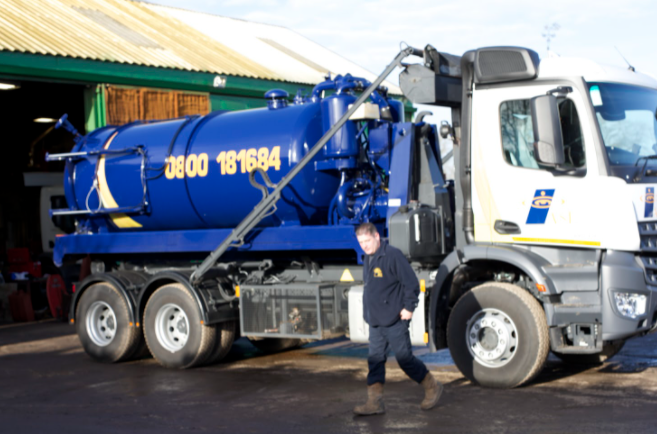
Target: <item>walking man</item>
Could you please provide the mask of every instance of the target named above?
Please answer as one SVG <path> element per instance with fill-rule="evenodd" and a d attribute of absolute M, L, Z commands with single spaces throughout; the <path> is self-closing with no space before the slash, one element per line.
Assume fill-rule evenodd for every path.
<path fill-rule="evenodd" d="M 367 379 L 368 391 L 368 400 L 364 405 L 356 406 L 353 411 L 357 415 L 370 415 L 386 413 L 383 402 L 383 388 L 385 381 L 385 366 L 388 350 L 392 349 L 401 368 L 409 377 L 424 387 L 425 396 L 420 406 L 423 410 L 428 410 L 436 406 L 444 387 L 435 380 L 424 364 L 412 354 L 409 331 L 409 324 L 418 302 L 419 282 L 408 261 L 399 250 L 382 241 L 376 227 L 371 223 L 363 223 L 356 228 L 356 235 L 362 249 L 366 254 L 363 267 L 364 289 L 363 303 L 364 319 L 369 325 L 369 348 L 368 361 L 369 371 Z"/>

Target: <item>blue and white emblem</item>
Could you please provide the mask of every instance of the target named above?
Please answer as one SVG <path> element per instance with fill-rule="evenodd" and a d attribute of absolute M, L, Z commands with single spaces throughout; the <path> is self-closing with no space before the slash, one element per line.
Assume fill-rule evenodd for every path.
<path fill-rule="evenodd" d="M 538 189 L 535 193 L 527 219 L 526 224 L 544 224 L 546 220 L 552 202 L 555 189 Z"/>
<path fill-rule="evenodd" d="M 645 204 L 644 217 L 646 218 L 653 217 L 654 203 L 654 187 L 646 187 L 646 193 L 644 199 Z"/>

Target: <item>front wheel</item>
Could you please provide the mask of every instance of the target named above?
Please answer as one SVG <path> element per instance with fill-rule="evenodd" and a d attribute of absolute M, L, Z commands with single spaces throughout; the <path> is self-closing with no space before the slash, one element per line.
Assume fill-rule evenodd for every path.
<path fill-rule="evenodd" d="M 146 342 L 151 353 L 161 365 L 170 368 L 185 369 L 205 363 L 212 354 L 216 344 L 216 327 L 204 325 L 197 305 L 192 295 L 182 284 L 172 283 L 157 289 L 149 299 L 145 309 L 144 320 L 144 331 Z"/>
<path fill-rule="evenodd" d="M 549 339 L 546 319 L 542 307 L 536 299 L 524 289 L 508 283 L 489 282 L 476 287 L 462 296 L 455 305 L 449 318 L 447 332 L 448 346 L 457 367 L 468 379 L 482 386 L 498 388 L 513 388 L 527 383 L 539 373 L 547 358 L 549 350 Z"/>

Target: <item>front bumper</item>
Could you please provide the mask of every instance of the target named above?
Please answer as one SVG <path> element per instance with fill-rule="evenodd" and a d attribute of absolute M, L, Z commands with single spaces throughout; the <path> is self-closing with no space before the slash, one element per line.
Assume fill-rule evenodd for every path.
<path fill-rule="evenodd" d="M 602 303 L 602 341 L 609 341 L 626 339 L 638 335 L 644 334 L 654 329 L 657 321 L 657 282 L 653 283 L 652 273 L 645 266 L 645 255 L 637 255 L 629 252 L 607 251 L 601 265 Z M 646 313 L 636 318 L 628 318 L 619 312 L 614 301 L 614 292 L 621 292 L 642 294 L 647 297 Z"/>

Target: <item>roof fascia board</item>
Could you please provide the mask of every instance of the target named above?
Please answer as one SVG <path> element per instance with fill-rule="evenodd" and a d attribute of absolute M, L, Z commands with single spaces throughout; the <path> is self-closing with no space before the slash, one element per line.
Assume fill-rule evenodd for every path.
<path fill-rule="evenodd" d="M 64 57 L 10 52 L 0 52 L 0 74 L 89 82 L 134 85 L 196 91 L 230 95 L 246 96 L 262 98 L 266 91 L 276 88 L 284 89 L 293 95 L 300 88 L 304 88 L 308 91 L 312 90 L 313 84 L 303 84 L 221 75 L 226 78 L 225 88 L 214 87 L 213 83 L 217 74 L 170 69 Z"/>

